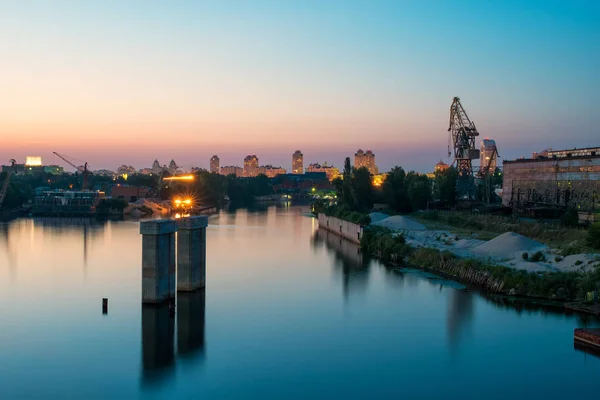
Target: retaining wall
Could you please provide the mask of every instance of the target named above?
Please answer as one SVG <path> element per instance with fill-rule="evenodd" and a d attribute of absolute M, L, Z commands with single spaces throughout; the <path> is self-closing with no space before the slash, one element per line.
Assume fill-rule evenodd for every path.
<path fill-rule="evenodd" d="M 319 228 L 325 229 L 346 239 L 355 243 L 360 244 L 360 241 L 363 235 L 363 226 L 320 213 L 318 215 Z"/>

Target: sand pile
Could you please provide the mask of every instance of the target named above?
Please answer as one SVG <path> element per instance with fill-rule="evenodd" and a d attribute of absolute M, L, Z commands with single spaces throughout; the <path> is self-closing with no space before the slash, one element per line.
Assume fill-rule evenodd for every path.
<path fill-rule="evenodd" d="M 387 218 L 390 216 L 388 215 L 383 213 L 377 212 L 373 212 L 369 214 L 369 215 L 371 219 L 371 223 L 377 222 Z"/>
<path fill-rule="evenodd" d="M 376 222 L 372 222 L 371 225 L 380 226 L 385 227 L 392 230 L 425 230 L 425 226 L 407 217 L 403 216 L 396 215 L 380 220 Z"/>
<path fill-rule="evenodd" d="M 530 252 L 530 251 L 540 249 L 545 247 L 543 244 L 516 233 L 512 232 L 506 232 L 487 242 L 473 248 L 472 251 L 475 254 L 500 258 L 507 259 L 516 257 L 515 253 Z"/>

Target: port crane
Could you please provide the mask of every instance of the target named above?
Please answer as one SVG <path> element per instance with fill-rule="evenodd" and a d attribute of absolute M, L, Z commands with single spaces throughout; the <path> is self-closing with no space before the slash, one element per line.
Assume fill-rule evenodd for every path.
<path fill-rule="evenodd" d="M 10 161 L 11 165 L 9 171 L 8 169 L 7 174 L 2 186 L 0 190 L 0 208 L 1 208 L 4 202 L 8 189 L 11 176 L 15 169 L 16 160 L 15 159 L 11 159 Z"/>
<path fill-rule="evenodd" d="M 480 135 L 475 125 L 469 118 L 458 97 L 454 97 L 450 109 L 450 118 L 448 131 L 450 132 L 448 148 L 448 157 L 453 156 L 450 148 L 452 144 L 453 149 L 454 161 L 458 172 L 458 176 L 456 190 L 457 199 L 471 201 L 475 200 L 475 188 L 473 172 L 472 160 L 479 158 L 480 154 L 479 150 L 475 148 L 475 138 Z"/>
<path fill-rule="evenodd" d="M 75 161 L 79 161 L 84 163 L 84 165 L 82 166 L 78 166 L 73 163 L 69 158 L 56 152 L 52 152 L 54 154 L 70 165 L 76 169 L 76 171 L 81 172 L 83 175 L 83 179 L 82 190 L 85 190 L 87 188 L 87 184 L 88 176 L 89 172 L 87 167 L 88 163 L 84 161 L 80 160 L 72 159 Z"/>

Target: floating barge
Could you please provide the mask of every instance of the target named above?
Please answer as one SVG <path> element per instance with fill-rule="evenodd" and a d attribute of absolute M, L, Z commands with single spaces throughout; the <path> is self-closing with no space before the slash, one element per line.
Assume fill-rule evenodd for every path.
<path fill-rule="evenodd" d="M 575 344 L 594 349 L 600 350 L 600 328 L 577 328 L 574 332 L 574 338 Z"/>

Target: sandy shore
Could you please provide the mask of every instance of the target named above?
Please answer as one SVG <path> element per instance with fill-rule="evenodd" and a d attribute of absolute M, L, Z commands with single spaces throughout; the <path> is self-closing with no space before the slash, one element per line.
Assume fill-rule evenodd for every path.
<path fill-rule="evenodd" d="M 490 262 L 494 264 L 532 272 L 549 272 L 553 271 L 576 272 L 586 272 L 600 266 L 600 254 L 577 254 L 564 257 L 559 256 L 557 250 L 519 234 L 512 232 L 506 232 L 488 241 L 484 241 L 458 235 L 449 231 L 437 230 L 427 230 L 425 226 L 405 216 L 388 216 L 382 213 L 372 213 L 372 225 L 385 227 L 397 232 L 402 232 L 405 236 L 408 244 L 414 247 L 427 247 L 445 251 L 450 251 L 458 256 L 472 258 Z M 542 260 L 535 262 L 529 261 L 533 254 L 541 252 Z M 528 261 L 522 256 L 526 252 Z"/>

